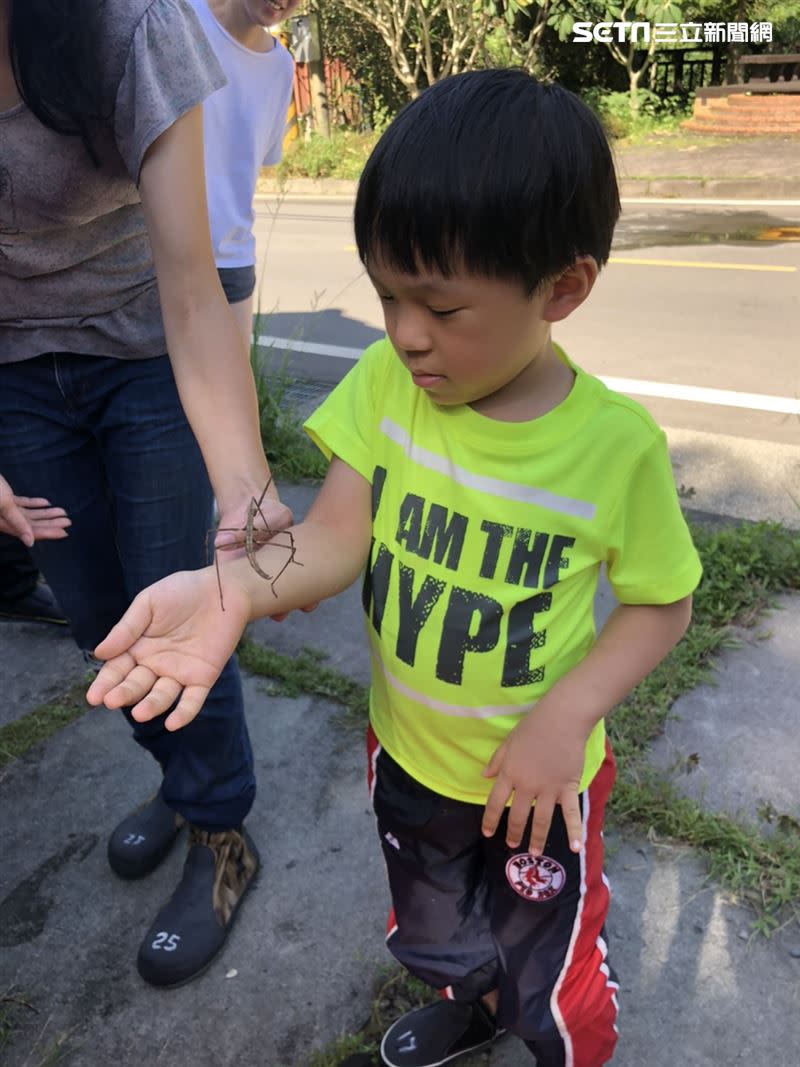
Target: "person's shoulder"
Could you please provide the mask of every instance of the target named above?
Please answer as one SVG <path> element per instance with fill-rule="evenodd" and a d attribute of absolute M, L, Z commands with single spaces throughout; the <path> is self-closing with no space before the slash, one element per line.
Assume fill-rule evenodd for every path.
<path fill-rule="evenodd" d="M 361 359 L 368 358 L 374 360 L 383 360 L 396 359 L 394 350 L 388 336 L 384 336 L 374 341 L 365 348 L 362 355 Z"/>
<path fill-rule="evenodd" d="M 272 34 L 274 43 L 272 51 L 275 58 L 281 62 L 286 66 L 294 68 L 294 60 L 288 49 L 277 35 Z"/>
<path fill-rule="evenodd" d="M 197 16 L 189 0 L 105 0 L 97 9 L 98 26 L 102 42 L 101 59 L 106 79 L 112 87 L 122 79 L 132 44 L 141 25 L 151 16 L 155 21 L 154 32 L 173 33 L 176 25 L 197 23 Z"/>
<path fill-rule="evenodd" d="M 175 9 L 175 13 L 188 13 L 191 8 L 190 0 L 107 0 L 97 8 L 105 40 L 113 44 L 117 40 L 125 41 L 131 39 L 142 19 L 152 10 L 157 13 L 160 9 Z"/>
<path fill-rule="evenodd" d="M 403 369 L 388 338 L 384 337 L 367 346 L 344 377 L 350 388 L 355 388 L 364 395 L 370 397 L 370 401 L 376 408 L 382 408 L 385 401 L 390 398 L 392 403 L 400 403 L 405 390 L 403 378 L 409 376 L 399 374 Z"/>
<path fill-rule="evenodd" d="M 649 412 L 637 401 L 611 387 L 598 377 L 580 369 L 575 368 L 584 380 L 584 390 L 591 407 L 591 421 L 596 424 L 594 428 L 599 431 L 602 422 L 604 435 L 610 434 L 617 440 L 624 438 L 629 446 L 639 443 L 641 447 L 645 447 L 662 434 L 662 430 Z"/>
<path fill-rule="evenodd" d="M 266 75 L 271 79 L 279 78 L 291 86 L 293 80 L 295 66 L 293 56 L 277 36 L 272 34 L 273 46 L 267 54 L 270 63 L 265 64 Z"/>
<path fill-rule="evenodd" d="M 190 8 L 201 23 L 207 32 L 209 27 L 215 25 L 219 25 L 216 18 L 210 8 L 207 0 L 182 0 Z"/>
<path fill-rule="evenodd" d="M 366 347 L 357 361 L 356 366 L 366 371 L 373 377 L 377 375 L 384 377 L 393 371 L 399 363 L 395 354 L 394 350 L 388 337 L 384 337 L 375 341 Z"/>
<path fill-rule="evenodd" d="M 661 430 L 657 422 L 641 403 L 626 395 L 615 390 L 598 378 L 596 380 L 601 388 L 602 402 L 619 421 L 647 438 L 660 434 Z"/>

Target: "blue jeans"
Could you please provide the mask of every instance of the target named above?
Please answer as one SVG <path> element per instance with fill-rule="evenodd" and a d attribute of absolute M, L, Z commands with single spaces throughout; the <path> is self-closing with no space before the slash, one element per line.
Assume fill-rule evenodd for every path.
<path fill-rule="evenodd" d="M 34 563 L 30 552 L 19 539 L 5 534 L 0 534 L 0 601 L 12 602 L 30 596 L 36 589 L 38 582 L 38 569 Z"/>
<path fill-rule="evenodd" d="M 0 471 L 19 495 L 44 496 L 66 509 L 73 522 L 66 540 L 36 543 L 33 556 L 69 620 L 79 647 L 90 651 L 102 639 L 141 589 L 174 571 L 200 568 L 206 565 L 206 537 L 212 523 L 213 497 L 201 453 L 182 409 L 168 357 L 131 360 L 54 353 L 0 367 Z M 157 759 L 163 769 L 163 796 L 168 805 L 204 830 L 221 830 L 239 826 L 252 806 L 256 788 L 252 752 L 244 715 L 241 683 L 235 659 L 230 660 L 194 722 L 173 734 L 165 730 L 162 718 L 143 724 L 131 722 L 135 739 Z"/>

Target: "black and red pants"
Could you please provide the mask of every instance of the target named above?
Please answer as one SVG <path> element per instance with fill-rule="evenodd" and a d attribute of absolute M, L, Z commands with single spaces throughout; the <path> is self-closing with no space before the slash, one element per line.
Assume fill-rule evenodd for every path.
<path fill-rule="evenodd" d="M 602 830 L 605 806 L 616 774 L 610 747 L 598 774 L 580 797 L 585 841 L 579 855 L 570 850 L 563 818 L 557 807 L 543 856 L 535 858 L 522 847 L 512 850 L 505 845 L 506 815 L 491 840 L 480 834 L 483 807 L 443 797 L 418 783 L 382 749 L 370 728 L 368 737 L 369 782 L 388 874 L 393 905 L 387 937 L 388 949 L 411 973 L 455 1000 L 474 1001 L 496 989 L 499 997 L 497 1016 L 499 1024 L 522 1039 L 537 1058 L 538 1067 L 600 1067 L 611 1059 L 617 1038 L 617 982 L 608 962 L 604 925 L 611 895 L 603 870 Z"/>

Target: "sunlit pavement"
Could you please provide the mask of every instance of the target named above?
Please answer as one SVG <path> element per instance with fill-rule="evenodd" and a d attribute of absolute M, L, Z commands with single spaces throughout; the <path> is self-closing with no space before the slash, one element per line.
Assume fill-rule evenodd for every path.
<path fill-rule="evenodd" d="M 797 354 L 797 325 L 800 303 L 800 207 L 737 207 L 671 202 L 625 204 L 610 261 L 588 302 L 553 333 L 577 363 L 639 399 L 668 431 L 678 483 L 693 492 L 691 504 L 701 510 L 748 519 L 771 518 L 792 525 L 800 523 L 797 500 L 800 484 L 800 359 Z M 272 367 L 280 366 L 288 352 L 291 374 L 308 380 L 299 395 L 306 408 L 312 407 L 366 346 L 383 333 L 380 309 L 355 253 L 350 222 L 352 203 L 341 200 L 260 202 L 258 223 L 261 312 L 256 332 L 269 345 Z"/>

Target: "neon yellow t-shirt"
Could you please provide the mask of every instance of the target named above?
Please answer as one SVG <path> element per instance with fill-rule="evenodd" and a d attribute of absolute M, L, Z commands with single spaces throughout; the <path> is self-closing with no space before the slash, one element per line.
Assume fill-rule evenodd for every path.
<path fill-rule="evenodd" d="M 415 385 L 387 339 L 372 345 L 306 424 L 306 430 L 327 455 L 335 454 L 372 484 L 373 545 L 364 580 L 364 603 L 373 662 L 369 716 L 382 747 L 415 779 L 440 794 L 467 802 L 484 803 L 493 784 L 480 773 L 510 730 L 549 688 L 585 656 L 594 642 L 593 601 L 600 566 L 604 561 L 617 599 L 626 604 L 669 604 L 692 593 L 702 571 L 678 502 L 664 435 L 642 407 L 573 366 L 576 377 L 568 397 L 548 414 L 524 424 L 491 420 L 467 406 L 439 407 Z M 581 789 L 588 787 L 604 758 L 604 724 L 600 721 L 588 739 Z"/>

